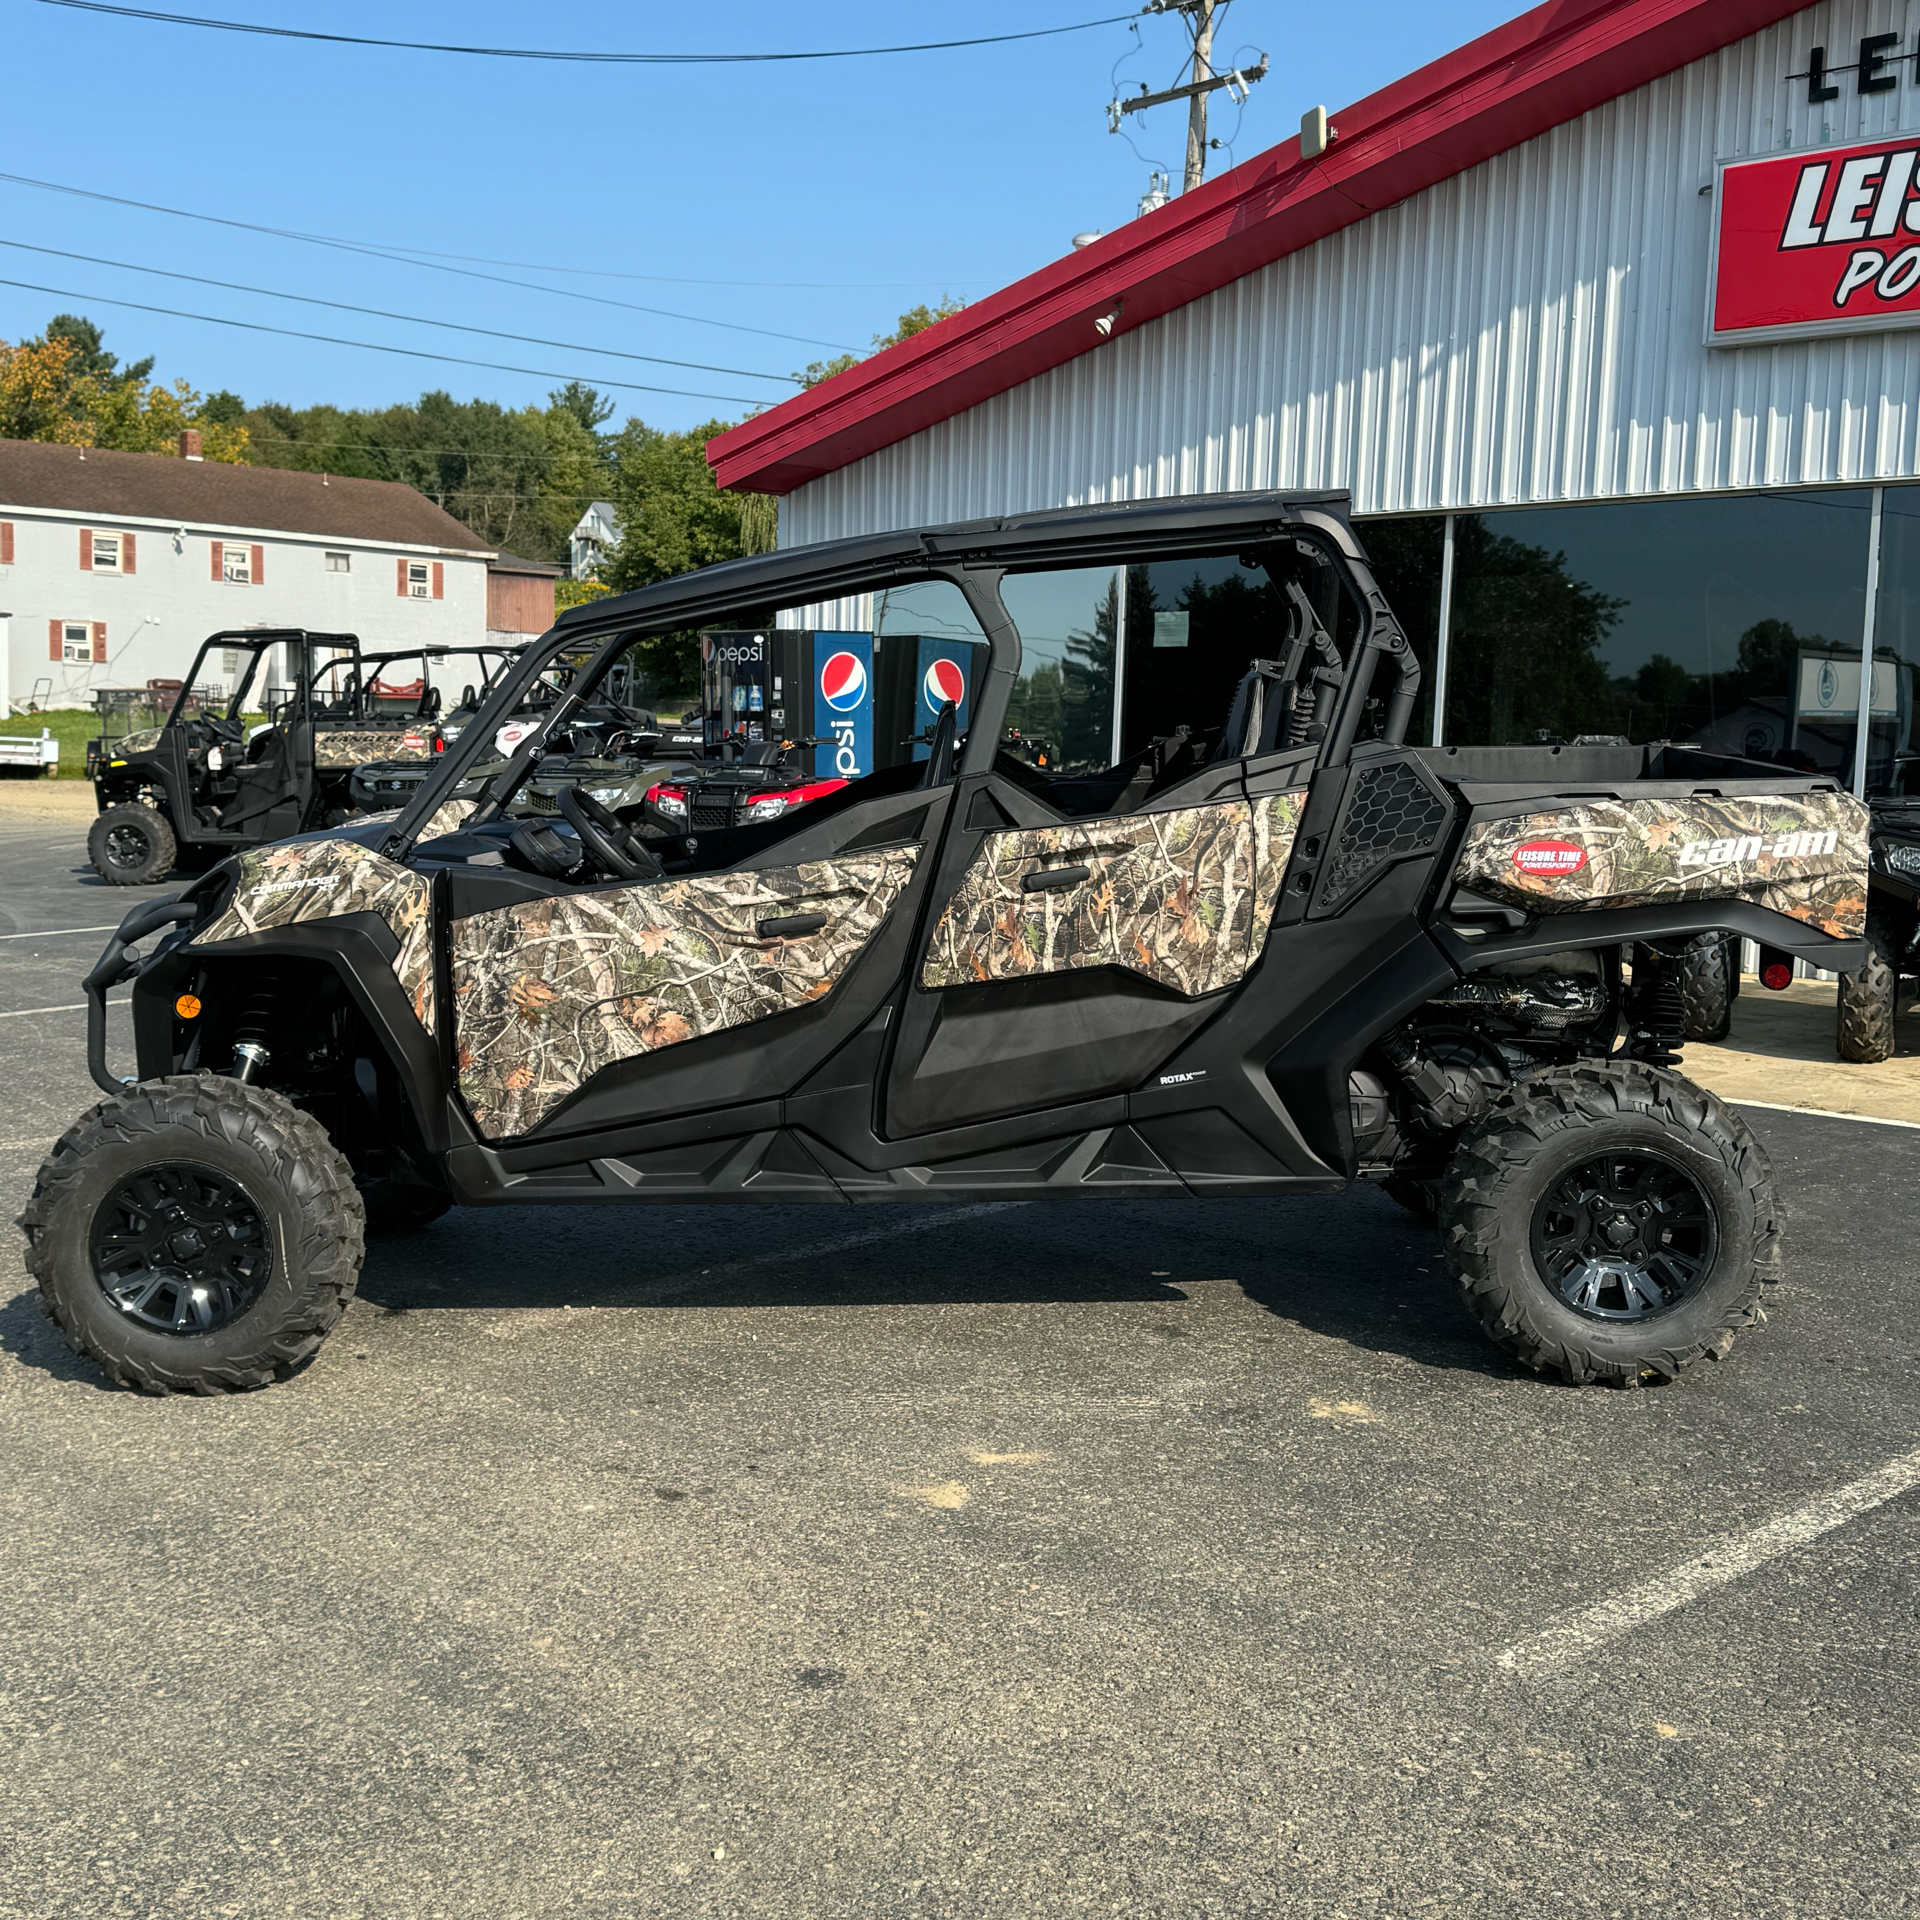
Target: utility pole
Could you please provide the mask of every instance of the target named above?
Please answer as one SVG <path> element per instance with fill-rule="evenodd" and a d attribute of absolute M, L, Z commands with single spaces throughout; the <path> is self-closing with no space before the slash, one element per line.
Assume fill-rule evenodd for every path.
<path fill-rule="evenodd" d="M 1192 192 L 1204 179 L 1207 149 L 1208 93 L 1197 89 L 1213 77 L 1210 61 L 1216 0 L 1197 0 L 1192 15 L 1193 54 L 1191 80 L 1196 89 L 1190 97 L 1187 148 L 1183 191 Z"/>
<path fill-rule="evenodd" d="M 1211 62 L 1214 26 L 1230 0 L 1148 0 L 1143 13 L 1177 13 L 1185 16 L 1193 42 L 1191 82 L 1155 93 L 1143 87 L 1138 95 L 1108 104 L 1109 132 L 1118 133 L 1126 115 L 1180 99 L 1189 101 L 1189 121 L 1183 191 L 1191 191 L 1203 182 L 1208 149 L 1207 104 L 1210 95 L 1225 88 L 1236 101 L 1244 102 L 1252 85 L 1268 75 L 1269 59 L 1264 52 L 1255 66 L 1215 75 Z"/>

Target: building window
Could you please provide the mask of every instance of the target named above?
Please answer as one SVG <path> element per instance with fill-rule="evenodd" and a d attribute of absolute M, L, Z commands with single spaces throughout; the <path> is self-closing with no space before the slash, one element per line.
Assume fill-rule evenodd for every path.
<path fill-rule="evenodd" d="M 91 536 L 91 571 L 116 574 L 122 572 L 122 541 L 120 535 L 95 532 Z"/>
<path fill-rule="evenodd" d="M 94 655 L 92 628 L 89 622 L 61 622 L 62 661 L 66 664 L 92 664 Z"/>
<path fill-rule="evenodd" d="M 251 551 L 246 545 L 222 543 L 222 577 L 225 582 L 233 584 L 252 584 Z"/>
<path fill-rule="evenodd" d="M 425 599 L 431 597 L 431 576 L 429 563 L 422 561 L 408 561 L 406 575 L 408 597 Z"/>
<path fill-rule="evenodd" d="M 1872 489 L 1858 488 L 1456 514 L 1444 739 L 1451 745 L 1563 742 L 1593 736 L 1696 741 L 1710 749 L 1851 778 Z"/>
<path fill-rule="evenodd" d="M 328 551 L 325 555 L 325 566 L 327 572 L 344 574 L 351 572 L 351 556 L 348 552 Z"/>

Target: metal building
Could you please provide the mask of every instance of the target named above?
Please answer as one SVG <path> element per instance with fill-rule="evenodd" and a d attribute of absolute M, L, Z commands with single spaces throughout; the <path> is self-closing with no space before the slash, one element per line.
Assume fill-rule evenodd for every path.
<path fill-rule="evenodd" d="M 709 452 L 721 485 L 779 494 L 782 544 L 1043 507 L 1254 487 L 1346 488 L 1441 685 L 1427 719 L 1436 739 L 1685 734 L 1834 767 L 1876 787 L 1905 780 L 1920 663 L 1920 487 L 1920 394 L 1920 0 L 1554 0 L 1357 104 L 1332 112 L 1333 144 L 1311 162 L 1291 140 L 853 370 L 717 438 Z M 1536 646 L 1519 628 L 1541 596 L 1565 602 Z M 1573 675 L 1561 694 L 1534 684 L 1556 659 Z"/>

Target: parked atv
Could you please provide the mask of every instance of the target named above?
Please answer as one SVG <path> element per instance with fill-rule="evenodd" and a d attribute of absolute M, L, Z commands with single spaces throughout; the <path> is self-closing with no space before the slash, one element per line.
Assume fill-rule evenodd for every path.
<path fill-rule="evenodd" d="M 358 670 L 357 638 L 288 628 L 215 633 L 203 643 L 162 725 L 96 740 L 88 750 L 99 814 L 89 832 L 88 851 L 95 870 L 111 885 L 141 885 L 164 877 L 183 855 L 189 862 L 275 841 L 319 825 L 342 809 L 345 772 L 323 771 L 317 763 L 331 750 L 316 743 L 351 725 L 341 718 L 342 688 Z M 202 704 L 203 672 L 216 649 L 236 661 L 224 710 Z M 263 683 L 263 666 L 274 647 L 288 647 L 293 660 L 292 689 L 275 696 Z M 255 698 L 274 702 L 263 723 L 248 725 Z"/>
<path fill-rule="evenodd" d="M 395 661 L 420 661 L 422 688 L 430 670 L 448 671 L 447 663 L 471 659 L 479 675 L 479 682 L 465 681 L 457 705 L 444 712 L 436 699 L 437 740 L 443 745 L 458 738 L 500 678 L 521 652 L 521 646 L 480 645 L 468 647 L 429 647 L 404 655 L 386 655 L 370 658 L 369 665 L 386 679 L 393 676 Z M 371 813 L 397 808 L 408 799 L 425 776 L 433 756 L 405 747 L 382 758 L 362 759 L 351 768 L 347 801 L 356 812 Z"/>
<path fill-rule="evenodd" d="M 669 858 L 696 852 L 697 835 L 772 821 L 848 786 L 842 777 L 813 778 L 793 761 L 795 751 L 837 744 L 831 737 L 753 742 L 731 735 L 718 742 L 707 762 L 651 787 L 644 794 L 644 820 L 649 831 L 672 840 Z"/>
<path fill-rule="evenodd" d="M 1640 1383 L 1725 1355 L 1780 1269 L 1780 1207 L 1766 1155 L 1737 1112 L 1679 1076 L 1685 950 L 1699 934 L 1731 933 L 1838 971 L 1862 966 L 1868 811 L 1833 781 L 1668 745 L 1425 749 L 1405 742 L 1421 675 L 1336 495 L 1239 494 L 1044 513 L 801 547 L 735 561 L 573 610 L 517 663 L 398 818 L 248 852 L 127 918 L 87 978 L 89 1069 L 105 1094 L 45 1159 L 22 1219 L 43 1304 L 114 1378 L 154 1392 L 226 1392 L 279 1379 L 314 1353 L 353 1292 L 368 1228 L 421 1225 L 454 1204 L 899 1203 L 1315 1195 L 1367 1180 L 1431 1197 L 1445 1262 L 1484 1332 L 1524 1364 L 1580 1382 Z M 987 650 L 964 740 L 948 699 L 922 759 L 866 772 L 804 804 L 686 836 L 678 873 L 583 780 L 558 786 L 552 822 L 514 816 L 547 751 L 615 670 L 659 635 L 765 626 L 769 611 L 884 597 Z M 1154 568 L 1171 595 L 1204 566 L 1240 577 L 1139 706 L 1136 744 L 1102 775 L 1059 776 L 1001 751 L 1022 655 L 1019 574 L 1105 572 L 1151 611 Z M 592 658 L 451 831 L 443 814 L 547 663 L 569 648 Z M 824 635 L 855 763 L 869 640 L 918 649 L 887 610 L 882 635 Z M 137 1081 L 108 1071 L 108 990 L 130 979 Z"/>
<path fill-rule="evenodd" d="M 1901 983 L 1920 973 L 1920 796 L 1901 795 L 1873 797 L 1865 963 L 1856 971 L 1841 973 L 1837 999 L 1837 1051 L 1843 1060 L 1872 1063 L 1888 1059 L 1894 1052 Z"/>

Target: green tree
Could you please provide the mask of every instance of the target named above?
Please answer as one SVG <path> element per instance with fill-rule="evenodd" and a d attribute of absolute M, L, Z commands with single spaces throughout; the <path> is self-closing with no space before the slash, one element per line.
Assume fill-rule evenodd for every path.
<path fill-rule="evenodd" d="M 961 312 L 966 302 L 948 294 L 935 307 L 922 303 L 901 314 L 893 332 L 873 335 L 873 352 L 879 352 L 923 332 L 938 322 Z M 861 364 L 861 355 L 845 353 L 824 361 L 814 361 L 793 376 L 806 388 L 811 389 L 827 379 Z"/>
<path fill-rule="evenodd" d="M 115 354 L 105 351 L 101 327 L 82 316 L 59 314 L 49 321 L 45 333 L 46 339 L 67 341 L 74 348 L 73 371 L 75 376 L 92 378 L 103 386 L 115 382 L 130 385 L 146 382 L 156 363 L 155 356 L 149 356 L 122 370 Z"/>
<path fill-rule="evenodd" d="M 1542 732 L 1555 739 L 1622 730 L 1620 704 L 1599 650 L 1627 604 L 1572 576 L 1565 556 L 1497 533 L 1487 516 L 1461 515 L 1455 521 L 1456 588 L 1446 738 L 1463 742 L 1530 743 Z"/>
<path fill-rule="evenodd" d="M 663 432 L 631 419 L 614 441 L 615 475 L 611 495 L 621 527 L 621 541 L 602 567 L 602 577 L 617 591 L 629 591 L 689 570 L 737 557 L 750 550 L 751 497 L 719 490 L 706 456 L 706 443 L 728 424 L 714 420 L 684 432 Z M 646 642 L 648 672 L 665 693 L 684 694 L 698 685 L 697 635 L 689 631 Z"/>

